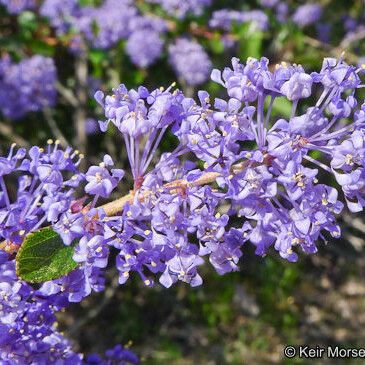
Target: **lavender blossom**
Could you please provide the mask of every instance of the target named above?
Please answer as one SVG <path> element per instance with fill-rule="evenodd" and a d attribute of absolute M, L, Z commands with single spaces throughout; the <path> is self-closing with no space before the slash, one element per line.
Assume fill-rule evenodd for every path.
<path fill-rule="evenodd" d="M 268 18 L 266 14 L 260 10 L 244 11 L 239 11 L 227 9 L 222 9 L 213 12 L 212 18 L 210 20 L 209 25 L 213 28 L 219 28 L 229 32 L 233 24 L 237 24 L 250 23 L 254 24 L 258 29 L 263 31 L 268 29 Z"/>
<path fill-rule="evenodd" d="M 93 47 L 98 48 L 108 48 L 116 44 L 119 40 L 124 39 L 130 34 L 129 22 L 137 15 L 137 10 L 134 6 L 132 0 L 105 0 L 100 7 L 85 7 L 80 9 L 81 17 L 75 22 L 74 26 L 85 35 L 86 39 L 89 40 Z"/>
<path fill-rule="evenodd" d="M 57 363 L 81 365 L 94 364 L 107 365 L 114 361 L 124 365 L 138 364 L 138 359 L 135 354 L 119 345 L 112 349 L 107 351 L 105 360 L 95 355 L 89 356 L 85 359 L 83 355 L 73 351 L 70 343 L 57 329 L 55 312 L 65 308 L 57 296 L 53 294 L 47 297 L 24 282 L 19 280 L 15 273 L 15 261 L 2 257 L 0 265 L 0 358 L 1 364 L 23 364 L 27 363 L 46 364 Z"/>
<path fill-rule="evenodd" d="M 27 59 L 23 59 L 19 64 L 13 64 L 8 57 L 0 58 L 0 109 L 7 118 L 16 119 L 23 117 L 26 113 L 41 110 L 46 107 L 54 106 L 56 99 L 56 91 L 55 87 L 56 79 L 56 70 L 53 59 L 37 55 Z"/>
<path fill-rule="evenodd" d="M 316 4 L 306 4 L 298 7 L 292 17 L 293 22 L 297 24 L 301 27 L 304 27 L 312 24 L 319 20 L 322 14 L 322 8 L 320 5 Z"/>
<path fill-rule="evenodd" d="M 178 77 L 182 78 L 188 85 L 198 85 L 207 81 L 210 72 L 212 68 L 212 64 L 208 56 L 201 45 L 194 41 L 191 41 L 187 39 L 180 38 L 174 43 L 169 46 L 169 61 L 176 73 Z"/>
<path fill-rule="evenodd" d="M 32 9 L 34 8 L 36 4 L 35 0 L 0 0 L 0 5 L 2 5 L 6 7 L 7 11 L 11 14 L 18 14 L 25 10 Z"/>
<path fill-rule="evenodd" d="M 75 19 L 80 16 L 80 8 L 78 0 L 44 0 L 40 8 L 40 14 L 45 17 L 49 19 L 50 24 L 54 27 L 59 35 L 66 33 L 70 30 L 74 23 Z"/>
<path fill-rule="evenodd" d="M 196 16 L 201 15 L 205 7 L 211 6 L 212 0 L 188 0 L 184 1 L 174 0 L 147 0 L 151 3 L 155 3 L 160 4 L 163 9 L 169 14 L 181 19 L 186 18 L 187 14 L 191 13 Z"/>

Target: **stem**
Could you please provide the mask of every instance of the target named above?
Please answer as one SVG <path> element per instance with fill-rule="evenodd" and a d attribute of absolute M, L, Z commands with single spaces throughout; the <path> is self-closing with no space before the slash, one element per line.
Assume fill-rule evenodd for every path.
<path fill-rule="evenodd" d="M 214 182 L 218 177 L 222 176 L 222 174 L 218 172 L 209 172 L 204 174 L 193 182 L 189 182 L 185 179 L 181 179 L 165 184 L 164 187 L 172 190 L 178 188 L 196 187 L 199 186 Z M 133 191 L 128 194 L 118 199 L 108 203 L 99 207 L 103 209 L 107 216 L 112 216 L 122 211 L 126 203 L 132 203 L 135 196 L 135 192 Z M 245 162 L 232 166 L 232 173 L 235 174 L 243 170 L 247 165 Z M 142 201 L 146 198 L 152 194 L 152 191 L 146 191 L 142 196 L 138 196 L 138 200 Z"/>
<path fill-rule="evenodd" d="M 76 87 L 76 99 L 79 104 L 75 111 L 75 116 L 74 120 L 76 132 L 76 144 L 82 153 L 86 153 L 87 144 L 86 125 L 86 105 L 88 96 L 87 93 L 88 67 L 86 54 L 83 52 L 76 57 L 75 64 L 75 75 L 77 84 Z"/>
<path fill-rule="evenodd" d="M 15 143 L 25 147 L 29 147 L 29 143 L 24 139 L 20 136 L 16 134 L 11 126 L 7 124 L 0 122 L 0 134 L 1 134 L 8 138 L 10 141 L 15 142 Z"/>
<path fill-rule="evenodd" d="M 45 108 L 43 112 L 46 121 L 51 131 L 55 137 L 57 139 L 58 139 L 63 146 L 66 147 L 70 146 L 70 145 L 64 135 L 59 128 L 57 124 L 52 115 L 52 113 L 50 109 L 49 108 Z"/>
<path fill-rule="evenodd" d="M 79 103 L 76 97 L 73 92 L 61 84 L 62 83 L 57 82 L 56 84 L 56 88 L 57 90 L 65 100 L 66 101 L 72 106 L 76 109 L 79 105 Z"/>
<path fill-rule="evenodd" d="M 263 135 L 264 131 L 264 116 L 263 111 L 264 101 L 264 97 L 262 93 L 260 93 L 258 97 L 257 110 L 257 122 L 258 142 L 258 146 L 261 147 L 264 145 Z"/>

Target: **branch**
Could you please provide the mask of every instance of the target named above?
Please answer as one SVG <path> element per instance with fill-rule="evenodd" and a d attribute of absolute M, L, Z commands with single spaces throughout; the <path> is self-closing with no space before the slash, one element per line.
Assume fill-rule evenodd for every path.
<path fill-rule="evenodd" d="M 57 124 L 52 115 L 52 111 L 48 108 L 44 108 L 43 112 L 45 119 L 56 139 L 58 139 L 64 147 L 66 147 L 70 146 L 69 142 L 67 140 L 64 136 L 60 129 L 59 129 Z"/>
<path fill-rule="evenodd" d="M 312 38 L 308 36 L 304 36 L 304 42 L 309 45 L 315 48 L 317 48 L 321 50 L 324 50 L 329 53 L 332 57 L 339 58 L 341 54 L 345 51 L 346 58 L 352 63 L 356 63 L 358 59 L 358 57 L 354 54 L 346 50 L 346 49 L 348 45 L 344 44 L 340 44 L 340 46 L 338 47 L 333 47 L 330 45 L 320 41 L 318 39 Z"/>
<path fill-rule="evenodd" d="M 87 91 L 88 71 L 88 67 L 86 54 L 83 52 L 77 56 L 75 62 L 76 91 L 76 96 L 79 104 L 75 111 L 74 121 L 76 132 L 76 144 L 79 150 L 86 154 L 87 143 L 86 126 L 86 105 L 88 96 Z"/>
<path fill-rule="evenodd" d="M 1 134 L 8 138 L 10 141 L 15 142 L 15 143 L 25 147 L 29 147 L 29 143 L 24 139 L 20 136 L 15 133 L 11 125 L 10 125 L 0 122 L 0 134 Z"/>
<path fill-rule="evenodd" d="M 216 172 L 209 172 L 204 174 L 193 182 L 189 182 L 185 179 L 181 179 L 168 183 L 163 186 L 164 188 L 171 189 L 171 191 L 183 190 L 189 187 L 194 187 L 203 185 L 211 183 L 215 181 L 219 177 L 223 174 Z M 112 216 L 122 211 L 124 207 L 127 203 L 132 203 L 136 193 L 132 191 L 128 194 L 118 199 L 101 206 L 100 206 L 105 212 L 107 216 Z M 247 167 L 247 163 L 243 163 L 232 166 L 232 170 L 235 174 L 243 170 L 243 168 Z M 141 202 L 142 201 L 152 194 L 152 191 L 146 191 L 143 195 L 139 195 L 138 198 Z"/>
<path fill-rule="evenodd" d="M 61 83 L 57 82 L 56 83 L 56 88 L 57 90 L 67 102 L 75 108 L 79 107 L 79 103 L 76 97 L 73 92 L 62 85 Z"/>

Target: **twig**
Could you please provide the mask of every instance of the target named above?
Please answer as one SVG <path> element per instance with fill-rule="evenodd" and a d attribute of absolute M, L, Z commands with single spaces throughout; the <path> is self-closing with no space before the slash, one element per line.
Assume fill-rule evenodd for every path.
<path fill-rule="evenodd" d="M 57 82 L 56 84 L 56 88 L 57 90 L 67 102 L 75 108 L 79 107 L 79 103 L 76 97 L 73 92 L 62 85 L 61 83 Z"/>
<path fill-rule="evenodd" d="M 341 48 L 346 49 L 351 46 L 351 44 L 357 41 L 361 40 L 365 38 L 365 30 L 361 29 L 356 32 L 352 33 L 343 39 L 341 43 L 340 42 L 340 47 L 343 47 Z"/>
<path fill-rule="evenodd" d="M 88 96 L 87 91 L 88 68 L 87 59 L 86 53 L 82 52 L 76 57 L 75 64 L 75 75 L 77 84 L 76 85 L 76 96 L 79 104 L 75 111 L 74 121 L 76 132 L 76 144 L 81 152 L 86 153 L 87 144 L 86 125 L 86 105 Z"/>
<path fill-rule="evenodd" d="M 24 139 L 20 136 L 15 133 L 11 125 L 6 124 L 2 122 L 0 122 L 0 134 L 1 134 L 9 139 L 10 141 L 20 145 L 24 147 L 29 147 L 29 143 Z"/>
<path fill-rule="evenodd" d="M 166 184 L 162 187 L 172 190 L 171 191 L 183 190 L 189 187 L 194 187 L 203 185 L 211 183 L 215 181 L 219 177 L 223 174 L 216 172 L 209 172 L 204 174 L 193 182 L 189 182 L 184 179 L 180 179 Z M 128 202 L 132 203 L 135 196 L 135 192 L 133 191 L 128 194 L 118 199 L 101 206 L 99 207 L 103 209 L 107 216 L 112 216 L 122 211 L 124 207 Z M 247 167 L 247 163 L 242 163 L 232 166 L 232 173 L 235 174 L 241 171 L 246 167 Z M 152 194 L 152 191 L 147 191 L 137 197 L 141 201 L 142 201 Z"/>
<path fill-rule="evenodd" d="M 43 112 L 45 119 L 56 139 L 58 139 L 63 146 L 66 147 L 70 146 L 69 142 L 67 140 L 64 136 L 60 129 L 59 129 L 57 124 L 52 115 L 52 111 L 48 108 L 44 108 Z"/>
<path fill-rule="evenodd" d="M 327 52 L 332 56 L 336 58 L 340 57 L 341 53 L 345 51 L 346 58 L 352 63 L 356 63 L 358 59 L 358 57 L 354 54 L 346 50 L 347 47 L 341 44 L 337 47 L 333 47 L 330 45 L 308 36 L 304 36 L 303 41 L 307 44 L 315 48 L 326 51 Z"/>

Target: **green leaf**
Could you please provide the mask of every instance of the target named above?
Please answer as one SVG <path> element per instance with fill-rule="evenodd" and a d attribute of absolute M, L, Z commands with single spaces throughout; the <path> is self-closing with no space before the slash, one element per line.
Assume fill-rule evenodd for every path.
<path fill-rule="evenodd" d="M 73 259 L 74 245 L 66 246 L 60 236 L 49 227 L 47 227 L 39 231 L 30 234 L 26 237 L 19 250 L 16 257 L 16 272 L 19 277 L 24 280 L 31 283 L 40 283 L 59 278 L 66 275 L 77 267 L 77 263 Z"/>
<path fill-rule="evenodd" d="M 224 52 L 225 48 L 224 44 L 221 40 L 219 34 L 218 34 L 214 36 L 215 37 L 211 39 L 209 43 L 212 50 L 215 54 L 221 54 Z"/>
<path fill-rule="evenodd" d="M 19 25 L 25 29 L 30 30 L 34 30 L 37 28 L 37 24 L 36 17 L 34 13 L 30 11 L 23 11 L 18 17 L 18 21 Z"/>

